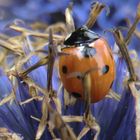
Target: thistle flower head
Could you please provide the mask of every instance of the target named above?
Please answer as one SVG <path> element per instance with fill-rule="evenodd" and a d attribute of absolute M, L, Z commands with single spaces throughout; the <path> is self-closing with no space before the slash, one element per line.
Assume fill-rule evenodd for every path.
<path fill-rule="evenodd" d="M 13 3 L 13 7 L 9 7 L 10 13 L 4 12 L 7 16 L 13 14 L 16 18 L 20 18 L 23 20 L 15 20 L 12 23 L 13 18 L 9 19 L 3 19 L 4 24 L 0 23 L 0 29 L 2 29 L 0 36 L 1 55 L 0 60 L 1 65 L 0 72 L 0 138 L 3 138 L 17 140 L 24 139 L 28 140 L 37 139 L 53 139 L 88 140 L 92 139 L 97 140 L 119 140 L 123 139 L 128 140 L 140 139 L 139 132 L 139 92 L 140 86 L 139 79 L 140 75 L 139 70 L 139 51 L 137 42 L 139 42 L 140 34 L 137 30 L 139 19 L 139 5 L 136 12 L 136 6 L 137 2 L 129 2 L 125 5 L 123 1 L 108 1 L 107 4 L 103 3 L 95 2 L 92 7 L 89 15 L 87 15 L 87 11 L 89 11 L 90 7 L 89 3 L 83 0 L 80 5 L 75 2 L 73 6 L 71 5 L 68 6 L 69 2 L 62 0 L 55 3 L 54 2 L 39 0 L 35 2 L 30 0 L 25 3 L 21 3 L 21 5 Z M 116 77 L 110 90 L 108 95 L 102 100 L 94 104 L 90 104 L 90 99 L 88 95 L 86 101 L 77 99 L 69 94 L 66 89 L 64 89 L 58 70 L 58 65 L 59 57 L 70 54 L 62 52 L 65 47 L 64 43 L 65 37 L 79 26 L 85 25 L 89 28 L 96 30 L 100 33 L 107 28 L 110 28 L 118 26 L 129 26 L 123 32 L 116 28 L 112 30 L 112 37 L 108 34 L 104 35 L 110 43 L 114 55 L 114 59 L 116 66 Z M 70 75 L 74 76 L 78 74 L 82 77 L 85 93 L 89 93 L 91 85 L 88 73 L 80 73 L 78 72 Z M 57 13 L 63 20 L 65 11 L 66 22 L 52 24 L 53 20 L 57 21 Z M 109 16 L 107 18 L 104 13 L 101 13 L 105 6 L 106 5 L 111 7 Z M 124 19 L 129 16 L 132 16 L 129 21 Z M 7 22 L 11 22 L 3 29 L 3 27 Z M 72 11 L 75 15 L 73 20 Z M 49 16 L 45 16 L 47 12 Z"/>

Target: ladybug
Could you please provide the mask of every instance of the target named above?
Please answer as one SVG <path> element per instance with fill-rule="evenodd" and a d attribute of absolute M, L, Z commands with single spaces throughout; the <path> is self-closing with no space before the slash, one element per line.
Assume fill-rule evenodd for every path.
<path fill-rule="evenodd" d="M 84 73 L 89 70 L 92 69 L 96 69 L 90 72 L 91 84 L 91 94 L 90 92 L 91 99 L 91 103 L 93 103 L 97 102 L 101 100 L 108 94 L 110 87 L 111 87 L 115 77 L 115 64 L 111 50 L 108 45 L 107 41 L 94 32 L 88 29 L 88 28 L 84 26 L 76 30 L 69 35 L 64 42 L 64 44 L 68 47 L 66 47 L 62 50 L 64 53 L 68 53 L 70 55 L 64 55 L 59 58 L 59 69 L 60 77 L 64 86 L 64 87 L 69 93 L 78 98 L 84 99 L 83 91 L 84 91 L 82 84 L 82 80 L 77 76 L 71 77 L 69 77 L 70 74 L 76 72 Z"/>

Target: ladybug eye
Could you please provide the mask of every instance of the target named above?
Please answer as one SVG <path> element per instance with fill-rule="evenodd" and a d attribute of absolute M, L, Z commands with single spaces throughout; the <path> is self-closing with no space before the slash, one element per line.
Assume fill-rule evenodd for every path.
<path fill-rule="evenodd" d="M 109 67 L 110 66 L 106 65 L 102 68 L 102 73 L 105 74 L 109 71 Z"/>
<path fill-rule="evenodd" d="M 62 66 L 62 71 L 65 75 L 67 72 L 68 71 L 66 66 L 64 66 L 66 65 Z"/>

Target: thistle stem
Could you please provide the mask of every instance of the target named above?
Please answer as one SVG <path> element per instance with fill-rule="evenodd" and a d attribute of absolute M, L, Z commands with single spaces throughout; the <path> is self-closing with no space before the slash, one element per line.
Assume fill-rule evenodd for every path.
<path fill-rule="evenodd" d="M 129 43 L 131 39 L 131 37 L 133 34 L 139 21 L 139 18 L 136 18 L 133 24 L 128 32 L 128 33 L 125 39 L 126 44 L 130 44 Z"/>
<path fill-rule="evenodd" d="M 131 37 L 133 34 L 140 19 L 140 5 L 139 3 L 137 13 L 133 24 L 129 30 L 127 35 L 125 39 L 126 44 L 129 44 Z"/>
<path fill-rule="evenodd" d="M 48 91 L 52 91 L 52 80 L 53 68 L 55 60 L 54 48 L 53 44 L 54 46 L 53 41 L 53 36 L 52 31 L 50 28 L 49 35 L 49 39 L 48 54 L 48 60 L 49 58 L 48 65 L 47 75 L 47 79 L 48 83 L 47 81 L 47 87 Z"/>
<path fill-rule="evenodd" d="M 102 10 L 102 9 L 106 6 L 101 3 L 97 2 L 96 2 L 92 8 L 91 13 L 90 11 L 89 17 L 85 25 L 89 28 L 91 28 L 94 24 L 98 16 Z"/>
<path fill-rule="evenodd" d="M 128 70 L 130 74 L 130 81 L 136 81 L 136 76 L 132 62 L 128 51 L 125 43 L 124 40 L 122 33 L 117 29 L 115 29 L 114 32 L 114 37 L 119 48 L 122 54 L 122 55 L 124 58 L 126 62 Z"/>

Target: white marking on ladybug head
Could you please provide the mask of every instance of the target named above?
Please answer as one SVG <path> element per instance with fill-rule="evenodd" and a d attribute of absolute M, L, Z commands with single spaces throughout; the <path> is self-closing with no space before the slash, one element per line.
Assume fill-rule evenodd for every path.
<path fill-rule="evenodd" d="M 67 35 L 65 39 L 65 41 L 69 38 L 71 37 L 72 33 L 71 33 Z"/>

